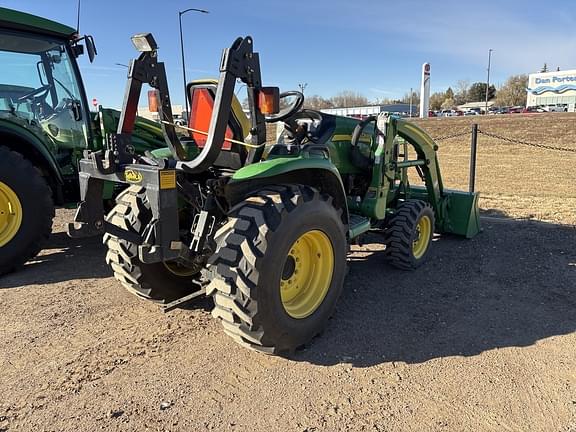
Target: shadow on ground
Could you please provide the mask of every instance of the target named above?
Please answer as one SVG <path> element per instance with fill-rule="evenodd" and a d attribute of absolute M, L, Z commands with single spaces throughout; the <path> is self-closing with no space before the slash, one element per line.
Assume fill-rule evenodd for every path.
<path fill-rule="evenodd" d="M 576 228 L 531 221 L 520 221 L 486 218 L 483 222 L 484 232 L 470 241 L 448 236 L 435 241 L 428 263 L 418 270 L 410 272 L 396 270 L 385 264 L 381 253 L 375 252 L 364 257 L 355 254 L 351 257 L 350 272 L 336 313 L 323 335 L 315 340 L 308 349 L 297 354 L 295 360 L 324 365 L 348 363 L 358 367 L 367 367 L 384 362 L 396 361 L 415 363 L 448 356 L 471 356 L 496 348 L 528 346 L 548 337 L 567 334 L 576 331 Z M 367 244 L 364 248 L 377 249 L 377 245 Z"/>
<path fill-rule="evenodd" d="M 77 279 L 100 278 L 108 277 L 113 274 L 105 262 L 105 248 L 102 243 L 101 236 L 81 239 L 70 239 L 65 232 L 52 233 L 44 250 L 36 257 L 16 272 L 0 277 L 0 289 L 7 288 L 23 287 L 34 284 L 45 284 Z"/>
<path fill-rule="evenodd" d="M 512 220 L 490 217 L 483 220 L 484 232 L 470 241 L 448 236 L 437 239 L 432 248 L 429 261 L 420 269 L 410 272 L 397 270 L 384 263 L 378 237 L 366 239 L 365 252 L 353 254 L 350 259 L 350 270 L 336 314 L 321 337 L 315 339 L 309 348 L 297 354 L 293 359 L 322 365 L 349 363 L 358 367 L 366 367 L 395 360 L 414 364 L 448 356 L 473 356 L 485 351 L 499 348 L 528 346 L 543 339 L 576 331 L 576 228 L 526 220 Z M 100 238 L 70 239 L 63 233 L 55 233 L 42 254 L 18 272 L 0 278 L 0 288 L 12 288 L 65 281 L 110 277 L 111 272 L 104 260 L 105 250 Z M 182 306 L 186 309 L 211 308 L 210 299 Z M 490 216 L 499 214 L 489 211 Z"/>

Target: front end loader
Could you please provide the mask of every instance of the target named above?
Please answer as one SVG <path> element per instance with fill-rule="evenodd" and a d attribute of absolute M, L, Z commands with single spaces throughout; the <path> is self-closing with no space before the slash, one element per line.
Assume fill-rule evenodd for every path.
<path fill-rule="evenodd" d="M 238 38 L 222 55 L 219 79 L 188 83 L 187 91 L 191 109 L 186 140 L 176 136 L 165 72 L 152 34 L 134 36 L 133 41 L 141 55 L 131 62 L 126 94 L 118 131 L 107 138 L 107 151 L 87 152 L 80 163 L 82 200 L 68 234 L 75 236 L 103 234 L 108 249 L 106 260 L 123 286 L 140 296 L 170 306 L 204 293 L 214 298 L 213 316 L 220 320 L 226 333 L 242 345 L 267 353 L 286 354 L 307 343 L 325 327 L 344 285 L 347 254 L 351 243 L 358 242 L 365 233 L 381 234 L 386 247 L 383 256 L 400 269 L 414 269 L 426 261 L 434 232 L 454 234 L 469 238 L 479 233 L 478 194 L 447 190 L 443 186 L 436 152 L 437 146 L 427 134 L 409 121 L 382 115 L 361 121 L 303 109 L 303 95 L 298 92 L 279 93 L 278 88 L 262 86 L 258 53 L 254 52 L 252 37 Z M 156 104 L 168 147 L 141 157 L 133 153 L 130 139 L 142 84 L 152 86 L 152 106 Z M 112 181 L 130 186 L 118 197 L 115 208 L 105 216 L 101 198 L 103 184 Z M 237 79 L 246 85 L 250 115 L 246 120 L 233 93 Z M 284 131 L 275 144 L 266 145 L 266 122 L 284 122 Z M 294 99 L 280 111 L 280 98 Z"/>

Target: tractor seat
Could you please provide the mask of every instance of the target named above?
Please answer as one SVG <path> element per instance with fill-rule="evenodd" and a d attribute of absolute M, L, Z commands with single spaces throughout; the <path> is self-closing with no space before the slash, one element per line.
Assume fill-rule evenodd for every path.
<path fill-rule="evenodd" d="M 189 136 L 194 142 L 197 148 L 201 150 L 206 144 L 207 140 L 207 136 L 199 131 L 207 133 L 209 129 L 214 107 L 214 103 L 217 86 L 217 80 L 204 80 L 193 82 L 188 84 L 188 92 L 190 103 L 190 113 L 188 125 L 192 129 L 197 131 L 189 131 Z M 213 165 L 219 168 L 237 170 L 243 167 L 248 154 L 248 149 L 244 146 L 225 140 L 230 139 L 243 142 L 246 135 L 248 135 L 249 124 L 242 111 L 242 107 L 234 96 L 232 103 L 232 108 L 225 135 L 226 138 L 222 144 L 221 151 Z"/>
<path fill-rule="evenodd" d="M 316 145 L 325 145 L 332 136 L 334 132 L 336 125 L 334 116 L 328 114 L 324 114 L 316 113 L 321 116 L 319 121 L 311 131 L 310 129 L 310 138 L 312 142 Z"/>

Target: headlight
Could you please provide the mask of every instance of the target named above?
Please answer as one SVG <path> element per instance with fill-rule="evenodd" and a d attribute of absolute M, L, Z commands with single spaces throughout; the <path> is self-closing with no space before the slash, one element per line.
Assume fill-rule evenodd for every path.
<path fill-rule="evenodd" d="M 158 47 L 151 33 L 145 33 L 141 34 L 137 34 L 132 36 L 131 40 L 137 51 L 142 52 L 149 52 L 157 50 Z"/>

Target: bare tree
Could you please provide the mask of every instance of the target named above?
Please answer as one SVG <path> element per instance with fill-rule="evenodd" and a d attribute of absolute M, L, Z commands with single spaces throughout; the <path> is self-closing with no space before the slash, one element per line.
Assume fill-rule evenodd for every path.
<path fill-rule="evenodd" d="M 442 104 L 441 107 L 443 109 L 450 109 L 454 107 L 455 107 L 456 104 L 454 99 L 452 98 L 446 98 Z"/>
<path fill-rule="evenodd" d="M 419 91 L 414 91 L 413 89 L 412 94 L 412 104 L 415 106 L 419 104 L 420 102 L 420 95 Z M 404 95 L 400 101 L 400 102 L 405 103 L 410 103 L 410 93 L 409 91 L 404 94 Z"/>
<path fill-rule="evenodd" d="M 458 80 L 455 87 L 455 91 L 454 98 L 457 105 L 461 105 L 469 101 L 468 94 L 470 84 L 470 80 Z"/>
<path fill-rule="evenodd" d="M 353 91 L 349 90 L 345 90 L 338 93 L 329 100 L 334 105 L 332 106 L 340 108 L 342 107 L 346 107 L 363 106 L 368 105 L 368 100 L 365 96 L 360 93 Z"/>
<path fill-rule="evenodd" d="M 502 106 L 511 106 L 524 105 L 526 102 L 526 89 L 528 85 L 528 77 L 525 73 L 520 75 L 514 75 L 508 78 L 504 85 L 497 91 L 496 104 Z"/>
<path fill-rule="evenodd" d="M 319 110 L 327 108 L 332 108 L 333 106 L 331 101 L 322 97 L 318 95 L 313 95 L 305 98 L 304 106 L 305 108 Z"/>
<path fill-rule="evenodd" d="M 442 104 L 446 98 L 446 94 L 443 92 L 435 92 L 437 93 L 433 93 L 430 97 L 430 109 L 433 110 L 439 110 L 442 108 Z"/>

